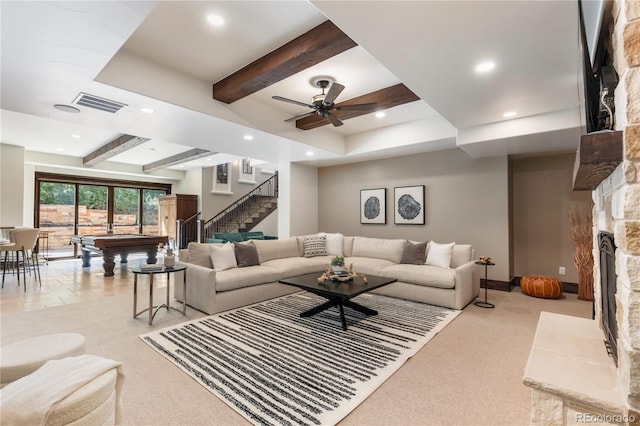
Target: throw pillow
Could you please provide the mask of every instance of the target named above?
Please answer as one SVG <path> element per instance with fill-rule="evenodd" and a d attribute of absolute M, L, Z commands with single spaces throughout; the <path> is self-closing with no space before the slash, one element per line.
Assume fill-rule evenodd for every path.
<path fill-rule="evenodd" d="M 319 235 L 326 235 L 326 247 L 327 255 L 338 256 L 343 256 L 343 241 L 344 239 L 342 234 L 338 233 L 319 233 Z"/>
<path fill-rule="evenodd" d="M 440 267 L 445 268 L 450 268 L 451 260 L 453 249 L 455 242 L 443 244 L 437 243 L 433 241 L 430 241 L 429 248 L 426 259 L 426 264 Z"/>
<path fill-rule="evenodd" d="M 240 268 L 244 267 L 260 265 L 257 249 L 252 241 L 247 242 L 243 243 L 234 242 L 234 249 L 238 267 Z"/>
<path fill-rule="evenodd" d="M 213 265 L 215 271 L 223 271 L 229 269 L 236 268 L 237 266 L 236 258 L 233 245 L 229 243 L 221 245 L 211 245 L 210 250 L 211 254 L 210 254 Z"/>
<path fill-rule="evenodd" d="M 427 244 L 426 242 L 418 243 L 414 243 L 407 241 L 405 244 L 400 264 L 424 264 L 425 254 Z"/>
<path fill-rule="evenodd" d="M 304 247 L 304 257 L 308 257 L 323 256 L 327 255 L 327 246 L 326 235 L 321 235 L 309 235 L 305 236 L 303 241 Z"/>

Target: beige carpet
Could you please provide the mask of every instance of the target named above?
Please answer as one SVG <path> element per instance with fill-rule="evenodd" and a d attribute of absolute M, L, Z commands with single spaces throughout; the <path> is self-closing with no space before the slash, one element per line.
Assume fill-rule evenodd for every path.
<path fill-rule="evenodd" d="M 573 294 L 559 300 L 547 300 L 528 297 L 516 289 L 511 293 L 489 290 L 489 302 L 496 304 L 496 309 L 484 309 L 471 305 L 339 424 L 344 425 L 523 425 L 529 424 L 530 390 L 522 384 L 522 376 L 540 311 L 548 311 L 589 318 L 591 314 L 591 302 L 578 301 Z M 137 335 L 201 317 L 202 313 L 188 309 L 186 318 L 174 311 L 158 313 L 151 328 L 144 319 L 131 319 L 132 295 L 123 294 L 98 300 L 28 312 L 0 316 L 1 343 L 5 344 L 36 335 L 54 332 L 78 332 L 87 336 L 87 352 L 122 361 L 125 369 L 123 425 L 247 425 L 246 421 L 225 404 L 166 360 L 149 350 Z"/>

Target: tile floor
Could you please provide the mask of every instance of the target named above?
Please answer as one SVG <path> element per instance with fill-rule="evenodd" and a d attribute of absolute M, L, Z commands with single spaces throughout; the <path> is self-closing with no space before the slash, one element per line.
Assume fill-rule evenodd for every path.
<path fill-rule="evenodd" d="M 102 297 L 126 293 L 133 294 L 133 274 L 129 269 L 146 262 L 146 256 L 131 254 L 127 265 L 120 264 L 116 256 L 115 276 L 107 278 L 103 277 L 102 260 L 98 257 L 93 257 L 90 268 L 82 268 L 81 259 L 54 260 L 40 264 L 41 280 L 41 287 L 33 275 L 27 274 L 27 284 L 25 292 L 21 273 L 19 285 L 17 275 L 7 273 L 3 287 L 0 291 L 0 313 L 5 314 L 35 310 L 55 306 L 97 299 Z M 161 288 L 166 286 L 166 282 L 162 278 L 154 282 L 154 288 Z"/>

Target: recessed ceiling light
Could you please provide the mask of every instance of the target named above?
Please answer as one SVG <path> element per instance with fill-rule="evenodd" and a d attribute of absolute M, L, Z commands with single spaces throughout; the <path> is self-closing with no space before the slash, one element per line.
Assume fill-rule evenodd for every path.
<path fill-rule="evenodd" d="M 314 154 L 315 153 L 311 151 L 307 151 L 305 154 L 308 156 L 313 156 Z"/>
<path fill-rule="evenodd" d="M 220 16 L 215 14 L 211 14 L 207 16 L 207 20 L 211 25 L 216 26 L 220 26 L 224 24 L 224 19 Z"/>
<path fill-rule="evenodd" d="M 180 168 L 184 168 L 186 166 L 182 165 L 179 165 Z"/>
<path fill-rule="evenodd" d="M 244 134 L 243 139 L 248 140 L 252 140 L 255 138 L 251 135 L 245 135 Z"/>
<path fill-rule="evenodd" d="M 61 104 L 54 104 L 54 108 L 55 108 L 62 111 L 70 113 L 78 113 L 81 111 L 77 108 L 69 105 Z"/>
<path fill-rule="evenodd" d="M 72 134 L 71 137 L 74 138 L 80 138 L 80 135 L 76 134 Z"/>
<path fill-rule="evenodd" d="M 206 161 L 212 161 L 212 159 L 211 158 L 207 158 Z"/>
<path fill-rule="evenodd" d="M 494 62 L 488 61 L 487 62 L 483 62 L 476 65 L 475 70 L 477 72 L 486 72 L 490 71 L 494 69 L 496 64 Z"/>
<path fill-rule="evenodd" d="M 144 108 L 140 108 L 140 111 L 144 113 L 149 114 L 153 113 L 154 111 L 153 109 L 146 107 L 142 107 Z"/>
<path fill-rule="evenodd" d="M 60 148 L 56 148 L 56 151 L 64 151 L 64 149 L 59 147 Z"/>
<path fill-rule="evenodd" d="M 387 114 L 383 111 L 379 111 L 375 113 L 375 116 L 378 118 L 384 118 L 386 115 Z"/>
<path fill-rule="evenodd" d="M 517 112 L 513 111 L 508 111 L 503 114 L 503 117 L 508 118 L 509 118 L 513 117 L 517 115 Z"/>

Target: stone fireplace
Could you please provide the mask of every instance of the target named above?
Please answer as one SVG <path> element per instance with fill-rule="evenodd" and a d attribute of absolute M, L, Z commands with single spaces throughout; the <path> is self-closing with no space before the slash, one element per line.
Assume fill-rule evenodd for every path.
<path fill-rule="evenodd" d="M 594 207 L 594 259 L 597 254 L 599 232 L 609 232 L 613 234 L 616 247 L 615 252 L 616 291 L 615 300 L 617 335 L 617 355 L 618 363 L 617 374 L 624 402 L 630 411 L 636 414 L 636 422 L 640 422 L 638 415 L 640 411 L 640 2 L 632 0 L 619 0 L 614 2 L 613 38 L 614 66 L 619 77 L 619 83 L 615 91 L 616 107 L 616 130 L 623 130 L 623 161 L 609 177 L 602 182 L 593 193 Z M 607 314 L 607 307 L 603 310 L 599 284 L 601 276 L 600 266 L 597 262 L 594 269 L 595 313 L 597 323 L 601 324 L 602 316 Z"/>
<path fill-rule="evenodd" d="M 593 202 L 594 320 L 581 319 L 546 313 L 541 316 L 523 382 L 533 389 L 531 423 L 540 425 L 586 423 L 640 425 L 640 0 L 614 0 L 613 5 L 613 21 L 610 28 L 615 69 L 619 77 L 619 83 L 615 91 L 615 130 L 622 132 L 622 161 L 592 192 Z M 614 271 L 610 270 L 611 263 L 602 264 L 600 247 L 603 235 L 611 236 Z M 603 306 L 601 278 L 615 280 L 615 291 L 604 297 L 607 305 Z M 565 360 L 565 368 L 549 373 L 549 361 L 561 363 Z M 617 335 L 606 350 L 603 342 L 613 328 Z M 609 323 L 609 330 L 603 330 L 603 319 Z M 617 357 L 617 367 L 612 356 L 607 356 L 607 350 Z"/>

